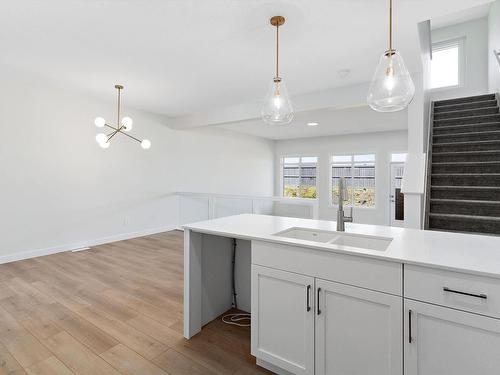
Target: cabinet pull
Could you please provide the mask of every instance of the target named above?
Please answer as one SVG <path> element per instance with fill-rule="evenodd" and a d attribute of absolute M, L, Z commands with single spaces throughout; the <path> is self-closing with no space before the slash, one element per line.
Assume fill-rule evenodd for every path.
<path fill-rule="evenodd" d="M 307 285 L 306 296 L 306 310 L 308 313 L 311 309 L 310 302 L 310 295 L 311 285 Z"/>
<path fill-rule="evenodd" d="M 413 340 L 412 335 L 412 311 L 413 310 L 409 309 L 408 314 L 408 318 L 409 324 L 408 322 L 409 334 L 409 339 L 408 339 L 410 344 L 411 344 Z"/>
<path fill-rule="evenodd" d="M 452 293 L 469 296 L 483 299 L 487 299 L 487 295 L 485 294 L 477 294 L 460 291 L 451 289 L 447 287 L 443 287 L 443 291 L 447 292 Z"/>
<path fill-rule="evenodd" d="M 321 288 L 317 288 L 317 315 L 320 315 L 321 314 L 320 305 L 320 294 Z"/>

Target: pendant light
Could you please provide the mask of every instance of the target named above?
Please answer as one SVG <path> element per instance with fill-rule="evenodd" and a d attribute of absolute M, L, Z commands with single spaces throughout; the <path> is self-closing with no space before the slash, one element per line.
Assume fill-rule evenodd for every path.
<path fill-rule="evenodd" d="M 148 139 L 141 140 L 127 133 L 132 129 L 133 121 L 130 117 L 121 117 L 121 91 L 125 87 L 121 85 L 115 85 L 115 89 L 117 89 L 117 121 L 116 125 L 112 125 L 107 123 L 105 119 L 101 117 L 97 117 L 94 122 L 97 128 L 102 128 L 106 127 L 114 130 L 108 134 L 102 133 L 97 134 L 95 139 L 100 146 L 105 149 L 109 148 L 111 139 L 119 133 L 124 135 L 135 141 L 139 142 L 143 149 L 148 149 L 151 147 L 151 143 Z"/>
<path fill-rule="evenodd" d="M 289 124 L 292 120 L 294 116 L 293 110 L 283 78 L 279 76 L 279 27 L 285 23 L 285 18 L 281 16 L 275 16 L 270 19 L 271 26 L 276 27 L 276 69 L 275 76 L 271 82 L 268 94 L 266 97 L 265 103 L 261 111 L 261 116 L 264 122 L 272 125 Z"/>
<path fill-rule="evenodd" d="M 415 91 L 415 86 L 400 54 L 393 48 L 392 33 L 392 0 L 389 0 L 389 48 L 381 57 L 370 86 L 369 92 L 367 98 L 368 103 L 373 110 L 381 112 L 394 112 L 402 110 L 406 108 L 413 98 Z"/>

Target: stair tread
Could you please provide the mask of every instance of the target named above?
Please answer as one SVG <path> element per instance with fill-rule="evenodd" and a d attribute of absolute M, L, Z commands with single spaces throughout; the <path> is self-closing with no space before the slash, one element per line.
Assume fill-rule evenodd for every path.
<path fill-rule="evenodd" d="M 495 108 L 497 109 L 499 108 L 498 105 L 494 105 L 494 106 L 478 108 L 463 109 L 457 110 L 445 111 L 441 111 L 438 113 L 434 113 L 440 115 L 442 114 L 455 113 L 459 114 L 458 113 L 474 111 L 488 110 L 493 108 L 494 110 Z M 479 116 L 483 116 L 481 115 L 476 115 Z M 443 107 L 438 107 L 441 108 Z"/>
<path fill-rule="evenodd" d="M 435 176 L 462 176 L 460 177 L 467 176 L 500 176 L 500 173 L 433 173 L 430 175 Z"/>
<path fill-rule="evenodd" d="M 466 162 L 432 162 L 432 165 L 481 165 L 490 164 L 488 165 L 495 164 L 500 164 L 500 161 L 468 161 Z"/>
<path fill-rule="evenodd" d="M 484 94 L 482 95 L 477 95 L 465 97 L 461 97 L 457 98 L 435 101 L 435 105 L 440 106 L 442 106 L 456 104 L 470 103 L 490 100 L 494 100 L 496 99 L 495 94 Z M 470 100 L 472 99 L 478 99 L 476 100 Z"/>
<path fill-rule="evenodd" d="M 465 190 L 470 189 L 468 190 L 488 189 L 495 189 L 500 191 L 500 186 L 469 186 L 451 185 L 447 186 L 435 185 L 431 185 L 431 189 L 440 189 L 445 190 L 450 189 Z"/>
<path fill-rule="evenodd" d="M 448 129 L 457 128 L 472 127 L 476 127 L 486 125 L 499 125 L 500 127 L 500 122 L 496 121 L 491 121 L 493 122 L 476 123 L 466 124 L 446 125 L 441 126 L 434 128 L 437 129 Z"/>
<path fill-rule="evenodd" d="M 500 201 L 476 200 L 460 199 L 440 198 L 430 198 L 431 202 L 439 202 L 460 203 L 466 203 L 484 205 L 488 205 L 493 204 L 500 205 Z"/>
<path fill-rule="evenodd" d="M 485 103 L 483 104 L 489 103 L 493 104 L 498 102 L 494 99 L 489 99 L 487 100 L 482 100 L 471 102 L 458 103 L 454 104 L 442 105 L 437 106 L 436 108 L 443 108 L 455 106 L 460 105 L 474 104 Z M 435 102 L 438 103 L 440 102 Z M 483 107 L 486 108 L 488 107 Z M 483 108 L 482 106 L 481 108 Z M 494 108 L 494 105 L 493 106 Z"/>
<path fill-rule="evenodd" d="M 492 216 L 479 216 L 473 215 L 453 214 L 433 213 L 429 213 L 429 216 L 447 218 L 464 219 L 469 220 L 473 220 L 494 221 L 500 221 L 500 217 Z"/>
<path fill-rule="evenodd" d="M 457 120 L 461 120 L 486 117 L 496 116 L 500 116 L 500 114 L 496 113 L 498 114 L 490 114 L 480 115 L 468 116 L 452 118 L 436 119 L 434 119 L 434 122 L 447 121 L 451 122 Z"/>
<path fill-rule="evenodd" d="M 500 134 L 500 130 L 493 130 L 491 131 L 487 131 L 467 132 L 463 133 L 443 134 L 433 134 L 433 137 L 448 137 L 453 136 L 468 135 L 487 134 Z"/>
<path fill-rule="evenodd" d="M 500 153 L 500 149 L 496 150 L 488 150 L 468 151 L 456 151 L 438 152 L 434 152 L 431 154 L 436 155 L 463 155 L 490 154 Z"/>
<path fill-rule="evenodd" d="M 432 145 L 434 146 L 452 145 L 469 144 L 482 144 L 499 143 L 500 145 L 500 140 L 478 140 L 476 141 L 468 141 L 450 142 L 446 142 L 435 144 Z"/>

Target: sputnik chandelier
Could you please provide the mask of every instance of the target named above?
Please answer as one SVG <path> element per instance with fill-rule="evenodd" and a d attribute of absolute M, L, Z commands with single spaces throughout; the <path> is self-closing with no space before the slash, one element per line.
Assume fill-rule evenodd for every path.
<path fill-rule="evenodd" d="M 114 85 L 117 90 L 117 121 L 116 125 L 108 124 L 105 119 L 101 117 L 97 117 L 94 122 L 97 128 L 102 128 L 106 127 L 114 130 L 108 134 L 102 133 L 97 134 L 96 139 L 97 143 L 103 148 L 105 149 L 109 148 L 111 139 L 115 137 L 119 133 L 124 135 L 140 143 L 141 147 L 144 149 L 148 149 L 151 147 L 151 143 L 148 139 L 141 140 L 127 133 L 131 131 L 133 122 L 132 118 L 126 117 L 121 118 L 121 91 L 125 87 L 121 85 Z"/>

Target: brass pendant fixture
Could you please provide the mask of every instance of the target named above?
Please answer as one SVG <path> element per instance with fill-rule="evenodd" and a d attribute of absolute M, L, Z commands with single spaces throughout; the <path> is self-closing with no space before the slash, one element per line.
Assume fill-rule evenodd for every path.
<path fill-rule="evenodd" d="M 270 85 L 268 95 L 266 96 L 265 103 L 261 111 L 261 116 L 264 122 L 271 125 L 288 124 L 291 122 L 294 116 L 292 104 L 289 98 L 284 80 L 279 74 L 279 27 L 285 23 L 285 18 L 282 16 L 275 16 L 270 19 L 271 25 L 276 28 L 276 56 L 275 75 Z"/>
<path fill-rule="evenodd" d="M 112 139 L 118 134 L 122 134 L 135 141 L 139 142 L 143 149 L 149 149 L 151 146 L 151 142 L 146 139 L 141 140 L 127 133 L 132 129 L 133 120 L 129 117 L 121 117 L 121 92 L 124 88 L 124 86 L 116 84 L 114 89 L 117 89 L 117 121 L 116 125 L 108 124 L 105 119 L 101 117 L 97 117 L 94 122 L 97 128 L 102 128 L 106 127 L 114 130 L 108 134 L 103 133 L 99 133 L 96 137 L 96 141 L 101 147 L 105 149 L 109 148 L 111 139 Z"/>
<path fill-rule="evenodd" d="M 402 110 L 406 108 L 412 100 L 415 92 L 415 88 L 411 77 L 400 54 L 393 48 L 393 19 L 392 15 L 393 11 L 393 0 L 389 0 L 389 48 L 381 57 L 379 63 L 372 80 L 367 98 L 368 103 L 372 109 L 381 112 L 393 112 Z"/>

